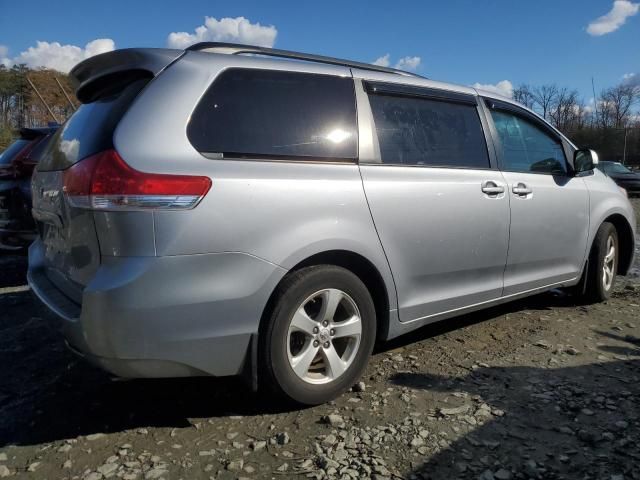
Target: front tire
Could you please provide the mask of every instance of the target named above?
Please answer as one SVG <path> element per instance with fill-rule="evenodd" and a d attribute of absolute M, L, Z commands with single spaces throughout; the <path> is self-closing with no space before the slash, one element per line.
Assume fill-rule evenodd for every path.
<path fill-rule="evenodd" d="M 614 225 L 608 222 L 604 222 L 597 231 L 589 257 L 588 267 L 585 273 L 586 277 L 586 282 L 583 300 L 587 303 L 596 303 L 608 300 L 611 296 L 615 282 L 619 253 L 619 245 L 617 231 Z"/>
<path fill-rule="evenodd" d="M 260 359 L 268 386 L 278 394 L 300 404 L 317 405 L 334 399 L 353 385 L 363 373 L 373 348 L 376 331 L 376 319 L 375 308 L 369 291 L 360 279 L 351 272 L 341 267 L 329 265 L 318 265 L 304 268 L 289 275 L 278 288 L 273 308 L 267 319 L 262 336 Z"/>

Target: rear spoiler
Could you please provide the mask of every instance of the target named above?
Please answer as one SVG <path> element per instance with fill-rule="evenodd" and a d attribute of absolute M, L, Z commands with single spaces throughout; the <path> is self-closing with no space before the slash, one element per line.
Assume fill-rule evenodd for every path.
<path fill-rule="evenodd" d="M 20 137 L 24 139 L 31 140 L 39 137 L 48 135 L 52 134 L 56 131 L 58 127 L 40 127 L 30 128 L 24 127 L 19 130 Z"/>
<path fill-rule="evenodd" d="M 122 49 L 97 55 L 89 58 L 76 65 L 69 74 L 76 96 L 80 102 L 85 103 L 92 101 L 96 92 L 117 78 L 130 76 L 134 78 L 145 77 L 153 77 L 157 75 L 165 68 L 184 54 L 184 50 L 148 48 L 132 48 L 130 49 Z"/>

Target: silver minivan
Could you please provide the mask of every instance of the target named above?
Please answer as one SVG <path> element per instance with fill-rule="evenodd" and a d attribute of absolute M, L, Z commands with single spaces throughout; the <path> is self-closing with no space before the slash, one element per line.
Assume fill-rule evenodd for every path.
<path fill-rule="evenodd" d="M 558 287 L 570 287 L 583 302 L 603 301 L 610 296 L 616 274 L 626 274 L 634 258 L 635 218 L 624 191 L 594 167 L 598 159 L 591 150 L 581 150 L 534 112 L 492 93 L 430 80 L 406 72 L 333 58 L 235 44 L 201 43 L 184 50 L 126 49 L 98 55 L 80 63 L 71 72 L 81 106 L 55 136 L 33 176 L 34 215 L 40 235 L 30 249 L 28 280 L 35 294 L 59 317 L 69 347 L 111 373 L 121 377 L 246 376 L 253 384 L 305 405 L 326 402 L 352 386 L 363 372 L 375 342 L 387 340 L 436 321 Z"/>

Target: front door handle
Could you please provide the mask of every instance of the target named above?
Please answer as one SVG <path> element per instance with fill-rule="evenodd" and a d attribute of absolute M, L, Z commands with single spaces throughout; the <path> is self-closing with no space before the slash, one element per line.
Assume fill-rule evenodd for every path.
<path fill-rule="evenodd" d="M 505 192 L 504 186 L 498 185 L 495 181 L 487 180 L 482 183 L 481 188 L 484 194 L 491 195 L 497 195 Z"/>
<path fill-rule="evenodd" d="M 513 193 L 520 196 L 525 196 L 532 193 L 532 189 L 522 182 L 518 182 L 513 185 L 512 190 Z"/>

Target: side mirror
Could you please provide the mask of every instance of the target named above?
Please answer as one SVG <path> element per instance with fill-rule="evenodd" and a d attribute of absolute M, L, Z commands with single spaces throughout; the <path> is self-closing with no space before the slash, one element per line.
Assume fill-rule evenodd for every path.
<path fill-rule="evenodd" d="M 576 174 L 587 172 L 593 170 L 598 163 L 599 162 L 597 153 L 593 150 L 589 149 L 580 149 L 575 151 L 574 156 L 574 170 Z"/>

